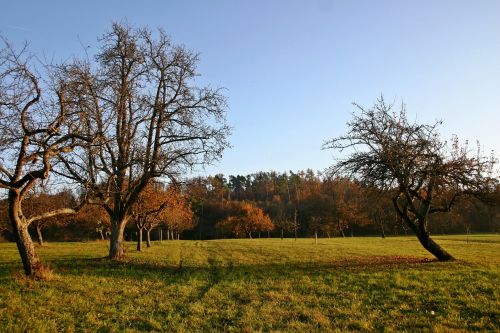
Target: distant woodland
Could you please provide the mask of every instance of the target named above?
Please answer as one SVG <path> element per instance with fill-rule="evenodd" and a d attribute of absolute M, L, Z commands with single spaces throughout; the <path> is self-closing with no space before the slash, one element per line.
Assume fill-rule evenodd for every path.
<path fill-rule="evenodd" d="M 145 193 L 151 210 L 158 210 L 164 202 L 168 201 L 158 216 L 145 223 L 143 237 L 146 242 L 148 233 L 151 240 L 186 239 L 208 239 L 242 237 L 345 237 L 369 235 L 389 236 L 411 234 L 407 227 L 398 217 L 387 194 L 363 186 L 352 180 L 328 177 L 310 170 L 295 172 L 259 172 L 248 175 L 220 175 L 191 178 L 181 184 L 166 186 L 154 186 Z M 84 241 L 109 238 L 110 222 L 106 213 L 95 206 L 89 206 L 74 216 L 50 218 L 32 224 L 31 233 L 39 242 L 67 240 Z M 462 197 L 449 213 L 433 215 L 430 227 L 431 234 L 493 232 L 500 232 L 500 210 L 498 206 L 486 204 L 472 197 Z M 69 191 L 52 194 L 41 192 L 24 201 L 24 211 L 32 215 L 48 208 L 75 206 L 80 199 Z M 125 228 L 125 239 L 137 241 L 140 230 L 137 225 L 138 215 Z M 2 239 L 12 239 L 9 232 L 5 200 L 2 204 Z M 500 189 L 496 190 L 496 196 L 500 197 Z M 156 207 L 152 199 L 156 198 Z"/>

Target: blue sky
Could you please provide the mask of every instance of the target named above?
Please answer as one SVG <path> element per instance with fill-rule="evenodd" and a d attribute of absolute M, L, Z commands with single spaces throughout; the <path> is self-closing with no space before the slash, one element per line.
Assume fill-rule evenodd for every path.
<path fill-rule="evenodd" d="M 136 26 L 163 27 L 174 40 L 201 54 L 200 71 L 203 82 L 227 88 L 230 108 L 228 118 L 234 130 L 231 140 L 233 146 L 217 164 L 206 168 L 206 173 L 245 174 L 257 171 L 280 171 L 306 169 L 322 170 L 333 162 L 334 152 L 321 150 L 322 142 L 345 132 L 346 124 L 353 110 L 352 101 L 370 107 L 381 93 L 390 101 L 405 102 L 411 116 L 422 122 L 444 119 L 441 131 L 445 139 L 456 133 L 463 139 L 480 140 L 488 154 L 491 149 L 500 152 L 500 1 L 429 1 L 331 1 L 327 0 L 279 1 L 194 0 L 180 1 L 17 1 L 4 1 L 0 15 L 0 33 L 16 44 L 29 41 L 33 51 L 49 59 L 63 60 L 82 53 L 82 45 L 95 49 L 98 37 L 109 28 L 111 22 L 125 20 Z"/>

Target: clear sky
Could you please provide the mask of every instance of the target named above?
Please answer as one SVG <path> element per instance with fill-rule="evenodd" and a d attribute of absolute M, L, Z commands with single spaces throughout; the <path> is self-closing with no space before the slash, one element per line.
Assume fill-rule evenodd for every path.
<path fill-rule="evenodd" d="M 43 1 L 3 0 L 0 13 L 0 33 L 16 44 L 29 41 L 34 52 L 56 60 L 66 59 L 82 53 L 82 44 L 95 49 L 98 37 L 109 28 L 112 21 L 126 20 L 135 26 L 163 27 L 177 43 L 181 43 L 201 54 L 200 72 L 205 83 L 226 87 L 230 106 L 228 118 L 234 130 L 231 140 L 233 146 L 218 163 L 205 169 L 207 173 L 244 174 L 260 171 L 280 171 L 306 169 L 322 170 L 333 162 L 333 152 L 320 150 L 323 141 L 344 133 L 353 108 L 352 101 L 370 107 L 382 92 L 388 101 L 405 102 L 411 116 L 426 123 L 438 119 L 445 120 L 441 130 L 445 139 L 456 133 L 463 139 L 480 140 L 488 154 L 491 148 L 500 153 L 500 1 L 419 0 L 409 1 L 252 0 L 244 1 L 231 0 L 137 1 L 116 0 L 110 1 Z"/>

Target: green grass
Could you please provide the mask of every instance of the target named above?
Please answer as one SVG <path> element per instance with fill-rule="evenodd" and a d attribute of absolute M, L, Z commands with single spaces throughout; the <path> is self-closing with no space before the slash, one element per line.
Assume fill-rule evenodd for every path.
<path fill-rule="evenodd" d="M 15 332 L 129 331 L 206 332 L 291 332 L 360 331 L 400 332 L 499 331 L 500 236 L 491 235 L 464 236 L 435 236 L 436 240 L 460 260 L 444 263 L 434 261 L 413 237 L 320 239 L 317 246 L 309 239 L 272 239 L 193 241 L 166 241 L 158 243 L 141 253 L 135 252 L 133 243 L 127 243 L 127 262 L 112 262 L 103 258 L 107 252 L 108 243 L 51 243 L 38 249 L 39 256 L 54 269 L 54 279 L 50 281 L 34 281 L 23 278 L 17 249 L 14 244 L 0 244 L 0 331 Z"/>

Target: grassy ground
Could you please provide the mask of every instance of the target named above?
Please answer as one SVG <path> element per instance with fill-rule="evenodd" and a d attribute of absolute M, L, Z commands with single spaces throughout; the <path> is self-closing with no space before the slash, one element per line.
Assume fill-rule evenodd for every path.
<path fill-rule="evenodd" d="M 192 332 L 203 331 L 252 332 L 256 331 L 273 332 L 378 331 L 382 332 L 419 331 L 500 331 L 500 287 L 500 235 L 470 236 L 468 243 L 465 236 L 434 237 L 459 261 L 444 263 L 433 261 L 413 237 L 322 239 L 317 246 L 309 239 L 275 239 L 192 241 L 166 241 L 158 243 L 141 253 L 135 252 L 133 243 L 127 243 L 127 261 L 118 263 L 103 259 L 107 251 L 107 243 L 52 243 L 38 249 L 39 255 L 54 269 L 54 278 L 47 282 L 23 279 L 17 250 L 13 244 L 0 244 L 0 331 L 60 332 L 83 331 L 161 331 Z"/>

